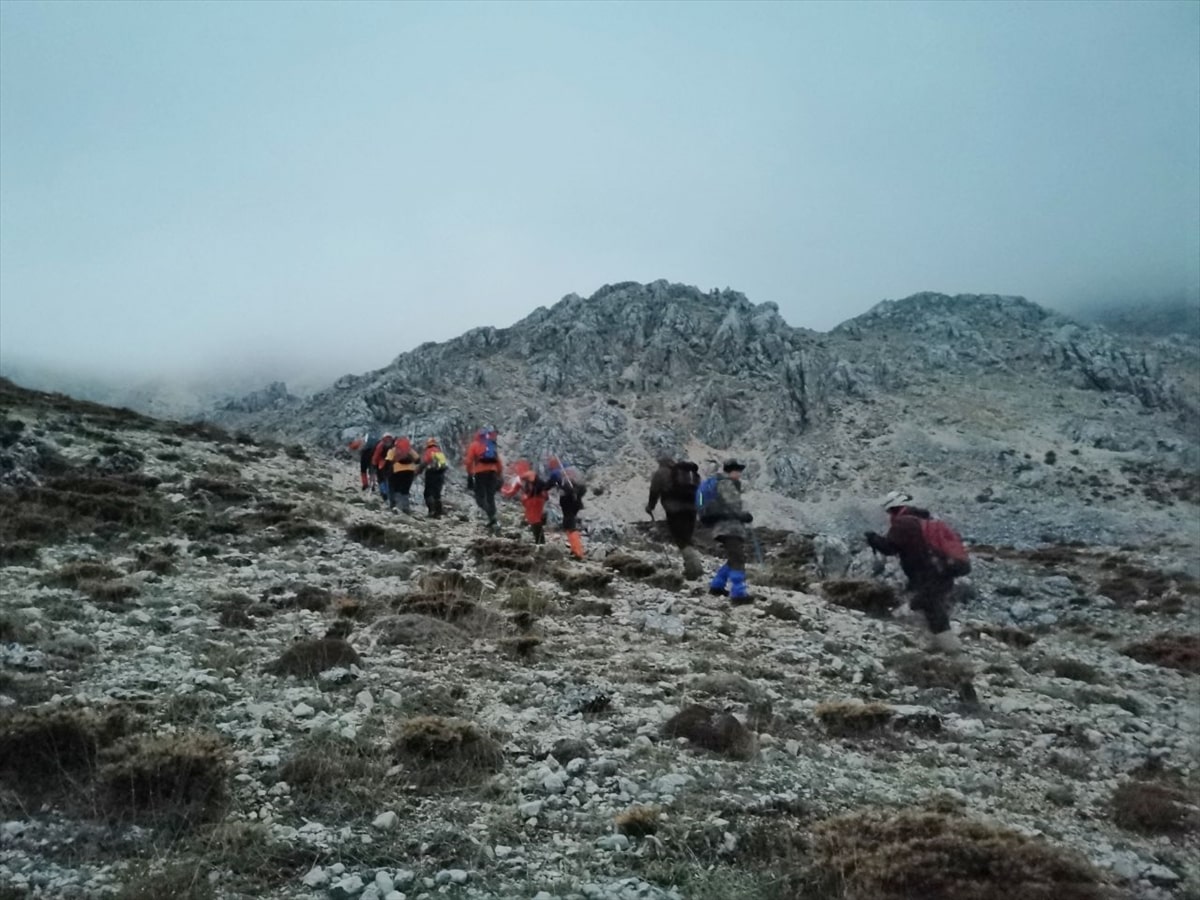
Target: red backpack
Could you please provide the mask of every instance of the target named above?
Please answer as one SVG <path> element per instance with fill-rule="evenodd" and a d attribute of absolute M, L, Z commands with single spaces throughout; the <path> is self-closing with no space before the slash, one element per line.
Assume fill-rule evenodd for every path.
<path fill-rule="evenodd" d="M 926 544 L 934 558 L 935 563 L 939 565 L 945 573 L 954 577 L 966 576 L 971 570 L 968 552 L 959 534 L 945 522 L 937 519 L 921 519 L 922 534 Z"/>

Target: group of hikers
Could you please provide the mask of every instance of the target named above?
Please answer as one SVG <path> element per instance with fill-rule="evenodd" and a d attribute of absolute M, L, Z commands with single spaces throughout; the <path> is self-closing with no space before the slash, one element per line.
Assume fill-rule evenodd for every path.
<path fill-rule="evenodd" d="M 693 543 L 697 526 L 708 528 L 722 550 L 723 562 L 708 582 L 709 592 L 739 606 L 755 602 L 746 579 L 747 549 L 753 539 L 749 527 L 754 517 L 745 507 L 742 495 L 744 464 L 735 459 L 726 460 L 716 473 L 703 479 L 697 463 L 684 459 L 662 458 L 651 478 L 646 512 L 653 518 L 657 507 L 662 505 L 669 534 L 681 553 L 685 578 L 694 579 L 703 576 L 703 562 Z M 932 635 L 931 650 L 950 654 L 959 652 L 958 641 L 950 627 L 949 599 L 956 578 L 970 574 L 970 563 L 961 539 L 947 524 L 916 504 L 911 494 L 893 490 L 882 503 L 889 525 L 887 533 L 865 532 L 866 543 L 875 553 L 898 557 L 911 593 L 910 609 L 923 614 Z M 467 485 L 489 529 L 498 527 L 496 494 L 521 501 L 525 520 L 535 544 L 544 544 L 549 498 L 557 490 L 563 529 L 572 556 L 585 558 L 579 518 L 587 488 L 581 472 L 549 453 L 536 465 L 520 459 L 507 477 L 497 444 L 498 430 L 488 425 L 478 430 L 464 453 Z M 444 515 L 442 497 L 448 461 L 436 438 L 428 438 L 420 455 L 414 449 L 410 438 L 385 434 L 376 441 L 369 436 L 350 444 L 359 450 L 362 490 L 378 489 L 392 511 L 411 512 L 409 494 L 416 477 L 424 476 L 424 500 L 431 519 Z"/>
<path fill-rule="evenodd" d="M 545 544 L 546 507 L 552 491 L 557 491 L 562 518 L 562 526 L 571 554 L 581 560 L 585 554 L 579 519 L 587 486 L 578 469 L 564 464 L 556 455 L 548 455 L 536 466 L 522 459 L 516 463 L 507 482 L 504 477 L 505 467 L 498 448 L 498 430 L 486 425 L 477 431 L 463 455 L 467 479 L 466 485 L 490 530 L 498 527 L 497 494 L 520 499 L 524 510 L 524 517 L 536 544 Z M 424 477 L 424 499 L 430 519 L 444 516 L 443 493 L 448 460 L 436 437 L 427 438 L 423 454 L 416 454 L 410 438 L 385 434 L 376 440 L 369 434 L 350 443 L 350 448 L 359 452 L 362 491 L 377 490 L 393 512 L 411 513 L 410 492 L 417 476 Z"/>

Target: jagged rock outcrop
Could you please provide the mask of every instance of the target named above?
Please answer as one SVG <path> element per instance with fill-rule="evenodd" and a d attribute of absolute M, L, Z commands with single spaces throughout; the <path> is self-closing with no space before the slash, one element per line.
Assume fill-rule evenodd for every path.
<path fill-rule="evenodd" d="M 228 399 L 217 405 L 218 409 L 229 412 L 254 414 L 271 409 L 276 409 L 297 404 L 299 399 L 290 393 L 285 383 L 276 381 L 261 389 L 249 393 L 239 398 Z"/>
<path fill-rule="evenodd" d="M 1114 336 L 1100 328 L 1084 326 L 1016 296 L 922 294 L 881 304 L 825 334 L 790 326 L 772 303 L 754 304 L 737 291 L 709 291 L 660 281 L 609 285 L 586 299 L 573 294 L 507 328 L 476 328 L 446 343 L 421 345 L 379 371 L 339 379 L 332 387 L 298 403 L 275 390 L 254 413 L 226 406 L 217 417 L 240 428 L 331 445 L 366 430 L 439 436 L 453 457 L 462 451 L 473 430 L 486 423 L 500 427 L 504 452 L 511 456 L 557 452 L 619 478 L 648 467 L 659 454 L 684 452 L 705 460 L 746 456 L 757 485 L 789 497 L 809 499 L 870 492 L 901 479 L 922 488 L 955 485 L 965 497 L 1000 496 L 1044 477 L 1016 467 L 1055 448 L 1145 454 L 1167 467 L 1181 466 L 1200 418 L 1200 352 L 1185 342 Z M 1063 478 L 1064 490 L 1081 490 Z"/>

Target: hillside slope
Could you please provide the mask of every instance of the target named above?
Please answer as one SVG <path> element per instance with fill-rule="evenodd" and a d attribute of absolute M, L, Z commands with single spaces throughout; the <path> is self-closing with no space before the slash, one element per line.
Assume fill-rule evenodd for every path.
<path fill-rule="evenodd" d="M 891 616 L 895 571 L 875 590 L 860 581 L 873 562 L 828 536 L 760 529 L 766 559 L 749 573 L 761 601 L 736 611 L 680 577 L 659 533 L 648 524 L 592 529 L 589 563 L 570 562 L 557 545 L 535 550 L 506 506 L 502 536 L 485 538 L 461 489 L 452 487 L 447 521 L 391 516 L 356 488 L 353 467 L 299 451 L 0 385 L 0 804 L 0 895 L 51 898 L 478 898 L 715 900 L 900 896 L 1183 899 L 1200 889 L 1195 789 L 1198 582 L 1152 553 L 1109 546 L 975 546 L 974 598 L 956 612 L 967 653 L 959 662 L 924 656 L 914 627 Z"/>

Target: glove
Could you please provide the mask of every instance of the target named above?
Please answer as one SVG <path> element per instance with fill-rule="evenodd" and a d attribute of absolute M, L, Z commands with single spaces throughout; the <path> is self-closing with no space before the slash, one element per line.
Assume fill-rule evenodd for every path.
<path fill-rule="evenodd" d="M 753 516 L 750 512 L 742 513 L 740 518 L 741 522 L 745 524 L 749 524 L 753 522 Z"/>
<path fill-rule="evenodd" d="M 882 540 L 880 535 L 874 531 L 864 532 L 864 536 L 868 545 L 874 550 L 879 550 L 879 544 Z"/>
<path fill-rule="evenodd" d="M 475 480 L 473 475 L 468 475 L 467 480 L 467 491 L 474 491 Z"/>

